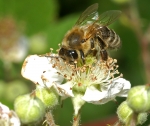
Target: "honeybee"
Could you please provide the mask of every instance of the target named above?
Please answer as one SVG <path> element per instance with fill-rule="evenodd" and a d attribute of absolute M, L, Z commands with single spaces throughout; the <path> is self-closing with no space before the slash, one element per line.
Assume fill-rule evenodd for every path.
<path fill-rule="evenodd" d="M 103 13 L 100 15 L 98 15 L 98 3 L 96 3 L 90 6 L 82 13 L 72 29 L 67 32 L 62 42 L 61 46 L 59 50 L 59 56 L 63 59 L 71 63 L 77 60 L 80 60 L 80 58 L 82 62 L 85 63 L 85 59 L 88 54 L 92 55 L 102 59 L 102 60 L 107 61 L 108 57 L 107 49 L 117 49 L 120 47 L 121 43 L 120 38 L 114 31 L 114 30 L 109 29 L 107 26 L 114 22 L 120 15 L 121 13 L 121 11 L 117 10 L 113 10 L 107 11 Z"/>

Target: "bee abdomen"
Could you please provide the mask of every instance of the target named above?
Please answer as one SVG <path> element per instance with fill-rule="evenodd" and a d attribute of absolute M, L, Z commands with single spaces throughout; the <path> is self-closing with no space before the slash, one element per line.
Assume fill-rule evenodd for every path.
<path fill-rule="evenodd" d="M 120 47 L 121 46 L 121 42 L 120 38 L 114 31 L 109 29 L 110 31 L 110 36 L 106 41 L 108 44 L 109 45 L 108 48 L 112 49 L 116 48 L 116 49 Z"/>
<path fill-rule="evenodd" d="M 107 27 L 101 27 L 100 30 L 101 36 L 103 40 L 104 42 L 105 40 L 105 45 L 106 43 L 109 49 L 119 48 L 121 44 L 120 37 L 112 30 Z"/>
<path fill-rule="evenodd" d="M 103 40 L 107 40 L 110 36 L 110 30 L 106 27 L 100 27 L 100 33 Z"/>

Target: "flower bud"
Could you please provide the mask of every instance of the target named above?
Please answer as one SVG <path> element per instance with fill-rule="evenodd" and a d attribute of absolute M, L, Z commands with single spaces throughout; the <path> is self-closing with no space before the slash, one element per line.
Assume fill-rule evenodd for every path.
<path fill-rule="evenodd" d="M 41 120 L 45 113 L 45 106 L 41 100 L 34 96 L 27 94 L 28 95 L 23 95 L 16 98 L 14 105 L 15 110 L 21 121 L 21 122 L 25 124 L 34 122 L 39 121 Z"/>
<path fill-rule="evenodd" d="M 145 112 L 146 113 L 139 113 L 137 119 L 137 124 L 140 124 L 141 125 L 147 121 L 147 116 L 149 115 Z"/>
<path fill-rule="evenodd" d="M 41 87 L 43 88 L 40 88 L 40 86 L 38 86 L 35 91 L 37 97 L 44 103 L 46 107 L 51 108 L 57 105 L 59 101 L 59 96 L 54 89 L 55 88 L 49 88 L 51 89 Z"/>
<path fill-rule="evenodd" d="M 127 124 L 129 123 L 132 117 L 133 112 L 131 108 L 129 107 L 126 101 L 125 101 L 121 103 L 117 110 L 118 117 L 119 119 L 122 123 Z"/>
<path fill-rule="evenodd" d="M 140 86 L 136 86 L 130 89 L 128 93 L 127 101 L 129 106 L 136 112 L 138 113 L 141 112 L 145 112 L 149 110 L 150 110 L 150 91 L 147 90 L 149 90 L 149 86 L 148 89 L 146 86 L 142 85 Z"/>

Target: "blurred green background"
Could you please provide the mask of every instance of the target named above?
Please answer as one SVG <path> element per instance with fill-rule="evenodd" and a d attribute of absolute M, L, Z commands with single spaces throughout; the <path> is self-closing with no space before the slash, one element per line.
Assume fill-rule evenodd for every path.
<path fill-rule="evenodd" d="M 16 96 L 26 93 L 30 92 L 36 87 L 33 83 L 23 78 L 20 73 L 22 65 L 24 60 L 27 55 L 38 54 L 43 54 L 49 52 L 51 48 L 58 49 L 58 43 L 62 43 L 61 42 L 64 36 L 67 31 L 72 28 L 81 13 L 89 6 L 94 3 L 99 3 L 99 13 L 109 10 L 122 10 L 122 15 L 117 21 L 110 25 L 110 28 L 114 29 L 116 33 L 118 33 L 122 41 L 122 46 L 120 50 L 114 51 L 109 51 L 110 55 L 118 61 L 119 69 L 120 72 L 123 73 L 124 77 L 131 82 L 132 86 L 143 84 L 147 84 L 149 80 L 150 71 L 147 66 L 150 58 L 148 53 L 150 49 L 148 42 L 146 48 L 143 43 L 145 42 L 141 41 L 146 39 L 150 44 L 150 30 L 149 26 L 150 22 L 150 7 L 149 9 L 150 1 L 148 0 L 12 0 L 0 0 L 0 102 L 1 102 L 7 105 L 13 110 L 13 102 Z M 123 98 L 117 98 L 118 103 L 112 102 L 103 105 L 99 105 L 85 104 L 82 109 L 81 124 L 85 123 L 103 119 L 115 114 L 118 105 L 125 99 Z M 63 103 L 63 108 L 57 106 L 54 111 L 54 116 L 56 123 L 62 126 L 70 126 L 71 124 L 73 112 L 72 104 L 70 99 L 66 99 Z M 22 41 L 26 44 L 22 44 L 21 47 L 25 54 L 21 57 L 18 56 L 18 52 L 15 56 L 9 55 L 13 53 L 13 51 L 11 48 L 20 48 L 20 46 L 14 47 L 20 42 L 18 41 Z M 149 124 L 148 120 L 145 126 Z M 146 50 L 146 52 L 142 51 Z"/>

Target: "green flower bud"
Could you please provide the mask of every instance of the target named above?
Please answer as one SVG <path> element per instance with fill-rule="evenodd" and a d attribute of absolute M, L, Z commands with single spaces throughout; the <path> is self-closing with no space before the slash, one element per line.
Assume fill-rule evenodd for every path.
<path fill-rule="evenodd" d="M 21 122 L 25 124 L 34 122 L 39 121 L 41 120 L 45 113 L 45 106 L 41 100 L 36 97 L 32 94 L 31 95 L 29 94 L 25 95 L 23 95 L 16 98 L 14 105 L 15 112 L 16 112 L 21 121 Z"/>
<path fill-rule="evenodd" d="M 45 88 L 41 88 L 38 86 L 35 91 L 37 97 L 44 103 L 46 107 L 51 108 L 55 106 L 59 103 L 59 96 L 56 92 L 54 88 L 49 88 L 51 89 Z"/>
<path fill-rule="evenodd" d="M 126 101 L 125 101 L 121 103 L 117 110 L 117 114 L 120 121 L 125 124 L 129 124 L 130 120 L 132 119 L 133 111 L 132 110 L 128 105 Z"/>
<path fill-rule="evenodd" d="M 140 124 L 141 125 L 147 121 L 147 118 L 148 114 L 146 113 L 139 113 L 137 119 L 137 124 Z"/>
<path fill-rule="evenodd" d="M 138 113 L 141 112 L 145 112 L 149 110 L 150 110 L 150 91 L 147 91 L 150 89 L 143 85 L 140 86 L 136 86 L 130 89 L 128 93 L 127 101 L 129 106 L 136 112 Z"/>

